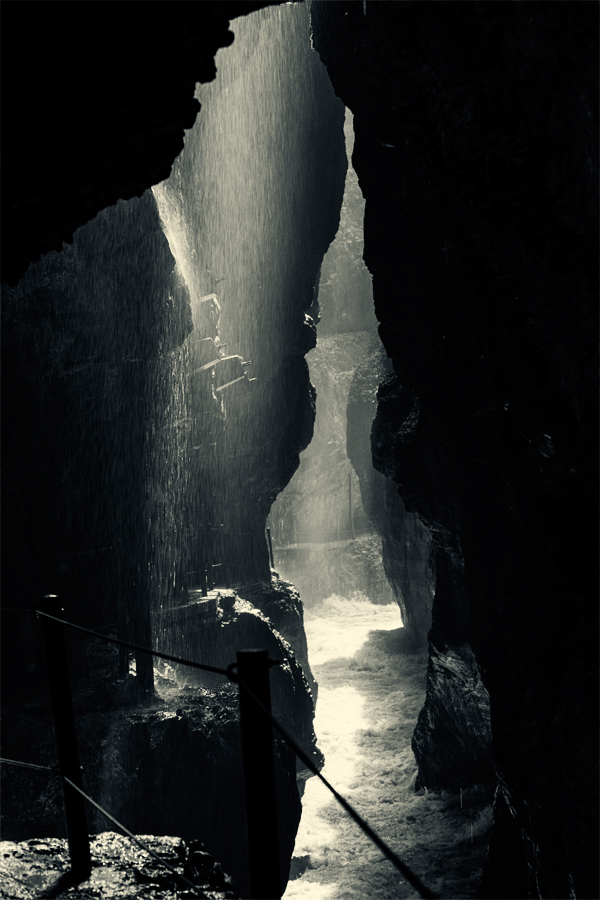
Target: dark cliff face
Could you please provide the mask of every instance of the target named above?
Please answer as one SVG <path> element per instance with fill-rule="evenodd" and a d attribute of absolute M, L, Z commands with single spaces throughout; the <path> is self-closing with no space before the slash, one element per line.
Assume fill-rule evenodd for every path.
<path fill-rule="evenodd" d="M 154 5 L 125 17 L 110 9 L 80 5 L 66 7 L 42 5 L 33 14 L 18 3 L 4 10 L 5 61 L 12 74 L 3 96 L 2 281 L 14 284 L 33 260 L 71 240 L 73 233 L 105 207 L 136 196 L 168 177 L 173 161 L 183 148 L 184 130 L 193 126 L 200 105 L 194 97 L 195 83 L 212 81 L 216 71 L 214 59 L 217 50 L 233 43 L 229 20 L 273 4 L 268 0 L 210 0 L 201 4 L 164 7 Z"/>
<path fill-rule="evenodd" d="M 322 257 L 337 228 L 346 167 L 342 128 L 344 111 L 316 54 L 310 52 L 307 19 L 286 17 L 305 31 L 297 53 L 311 58 L 301 84 L 289 75 L 280 88 L 301 107 L 282 154 L 277 144 L 270 154 L 269 178 L 278 163 L 280 208 L 284 221 L 276 235 L 285 245 L 270 268 L 265 241 L 243 234 L 240 243 L 256 265 L 236 256 L 235 240 L 217 242 L 203 218 L 187 223 L 205 251 L 186 268 L 180 266 L 155 191 L 105 209 L 107 195 L 92 188 L 90 204 L 78 208 L 82 215 L 102 211 L 72 235 L 57 202 L 55 223 L 61 238 L 71 236 L 73 243 L 34 262 L 15 286 L 3 285 L 3 604 L 24 609 L 2 621 L 3 702 L 18 716 L 23 699 L 34 707 L 44 689 L 46 673 L 35 618 L 24 613 L 42 593 L 59 593 L 69 619 L 144 646 L 171 646 L 187 658 L 218 652 L 221 668 L 233 661 L 237 647 L 265 645 L 284 664 L 273 678 L 274 709 L 298 739 L 314 744 L 312 699 L 301 668 L 277 630 L 287 631 L 305 660 L 300 600 L 294 591 L 271 583 L 264 524 L 272 499 L 298 466 L 298 455 L 313 435 L 314 401 L 304 356 L 314 339 L 314 329 L 305 317 Z M 116 796 L 117 814 L 140 831 L 180 830 L 192 834 L 200 817 L 241 884 L 245 867 L 243 811 L 238 817 L 240 827 L 226 834 L 221 827 L 243 796 L 234 724 L 204 746 L 184 714 L 173 732 L 167 713 L 167 735 L 153 735 L 152 686 L 161 682 L 147 654 L 137 654 L 135 677 L 128 678 L 127 654 L 111 653 L 104 673 L 97 657 L 88 654 L 88 636 L 68 649 L 77 686 L 81 673 L 92 689 L 90 720 L 98 725 L 95 705 L 104 690 L 108 709 L 118 706 L 116 685 L 123 681 L 148 728 L 123 727 L 122 756 L 134 753 L 148 777 Z M 188 590 L 200 584 L 208 566 L 210 584 L 243 583 L 252 597 L 258 583 L 269 620 L 245 603 L 206 623 L 192 602 L 191 621 L 179 630 L 179 620 L 191 611 Z M 281 822 L 284 864 L 288 866 L 300 814 L 294 754 L 285 750 L 278 756 L 284 809 Z M 229 310 L 213 294 L 215 243 L 242 284 L 237 297 L 229 287 Z M 125 198 L 168 174 L 176 150 L 157 141 L 161 171 L 108 187 Z M 36 753 L 21 727 L 14 727 L 12 756 L 22 759 Z M 258 370 L 260 391 L 250 390 L 238 352 Z M 22 256 L 32 261 L 40 246 L 15 230 Z M 97 108 L 95 127 L 112 132 L 109 111 Z M 168 795 L 174 772 L 167 761 L 174 758 L 186 777 Z M 270 138 L 279 125 L 275 115 L 268 130 L 258 116 L 255 131 Z M 24 827 L 42 834 L 47 822 L 32 814 Z M 188 808 L 190 783 L 208 804 Z M 229 329 L 228 364 L 223 358 L 223 319 Z M 200 773 L 188 774 L 200 755 L 211 761 Z M 164 803 L 144 785 L 164 784 Z M 190 151 L 207 189 L 214 183 Z M 171 131 L 183 129 L 175 108 Z M 3 811 L 10 821 L 20 800 Z M 78 146 L 77 123 L 73 120 L 72 143 Z M 295 622 L 280 607 L 296 608 Z M 258 27 L 274 22 L 269 10 Z M 246 392 L 237 393 L 239 370 Z M 195 267 L 198 283 L 184 276 Z M 203 640 L 176 641 L 200 633 Z M 90 773 L 92 794 L 99 784 Z M 253 159 L 247 142 L 241 152 Z M 69 198 L 64 183 L 57 194 Z M 280 39 L 275 52 L 286 55 Z"/>
<path fill-rule="evenodd" d="M 381 338 L 394 366 L 395 380 L 380 393 L 381 430 L 394 435 L 394 477 L 407 508 L 418 512 L 431 530 L 436 550 L 437 587 L 432 619 L 432 657 L 470 642 L 490 696 L 494 759 L 501 791 L 482 897 L 597 895 L 595 801 L 576 790 L 574 778 L 597 780 L 596 639 L 596 292 L 597 62 L 595 44 L 598 10 L 590 4 L 427 4 L 366 2 L 313 5 L 314 40 L 340 97 L 354 114 L 356 139 L 353 161 L 366 199 L 365 260 L 373 275 L 375 305 Z"/>
<path fill-rule="evenodd" d="M 99 215 L 62 254 L 51 253 L 14 288 L 2 290 L 3 501 L 2 580 L 4 596 L 26 607 L 45 592 L 59 593 L 72 612 L 95 627 L 111 623 L 129 609 L 140 644 L 150 641 L 148 609 L 169 582 L 178 593 L 186 586 L 183 533 L 165 540 L 164 526 L 170 515 L 185 520 L 185 492 L 191 481 L 175 466 L 160 466 L 186 403 L 174 404 L 174 383 L 184 370 L 185 340 L 193 328 L 188 291 L 174 272 L 174 264 L 151 194 L 127 204 L 121 203 Z M 22 648 L 14 646 L 13 627 L 25 628 L 23 617 L 4 621 L 3 638 L 9 658 L 18 666 L 9 684 L 21 688 Z"/>
<path fill-rule="evenodd" d="M 268 177 L 276 180 L 278 254 L 255 227 L 251 240 L 231 230 L 238 208 L 226 209 L 219 221 L 204 199 L 219 181 L 219 158 L 202 159 L 215 116 L 228 125 L 227 112 L 204 111 L 177 165 L 178 189 L 174 196 L 189 218 L 166 227 L 160 203 L 152 192 L 102 211 L 59 254 L 51 252 L 30 269 L 15 288 L 5 287 L 3 299 L 3 583 L 5 594 L 27 604 L 42 593 L 57 592 L 89 626 L 120 621 L 121 633 L 146 646 L 150 639 L 149 609 L 154 612 L 184 595 L 187 588 L 199 583 L 206 566 L 221 585 L 270 579 L 264 523 L 273 498 L 289 479 L 313 433 L 314 401 L 304 357 L 315 334 L 306 316 L 321 259 L 337 228 L 346 167 L 343 137 L 343 111 L 317 55 L 311 52 L 305 14 L 286 19 L 303 82 L 288 76 L 280 87 L 292 126 L 280 156 L 272 146 Z M 236 397 L 238 384 L 219 392 L 240 374 L 224 364 L 214 370 L 208 365 L 221 351 L 224 330 L 232 363 L 253 360 L 254 388 Z M 188 286 L 169 243 L 178 227 L 197 236 L 196 260 L 183 269 L 198 271 Z M 215 264 L 227 265 L 226 304 L 200 297 L 212 291 Z M 237 63 L 243 72 L 275 77 L 263 60 L 242 50 Z M 275 141 L 277 120 L 265 127 L 258 119 L 251 138 Z M 266 13 L 254 28 L 277 31 L 278 16 Z M 212 98 L 217 106 L 235 93 L 233 84 Z M 261 204 L 261 221 L 270 219 L 268 204 Z M 98 127 L 111 125 L 97 109 Z M 285 56 L 285 41 L 273 53 Z M 242 158 L 255 158 L 242 146 Z"/>
<path fill-rule="evenodd" d="M 395 485 L 397 450 L 411 435 L 418 418 L 418 403 L 414 392 L 405 390 L 396 375 L 387 373 L 391 365 L 378 341 L 368 358 L 355 375 L 348 405 L 348 442 L 352 460 L 361 480 L 361 489 L 367 500 L 368 513 L 382 537 L 382 551 L 385 570 L 400 605 L 407 636 L 414 647 L 430 642 L 426 699 L 413 736 L 412 746 L 419 766 L 418 784 L 430 788 L 458 788 L 495 780 L 490 749 L 490 724 L 489 699 L 468 641 L 468 608 L 463 586 L 462 558 L 459 552 L 449 553 L 415 511 L 408 511 Z"/>
<path fill-rule="evenodd" d="M 431 609 L 436 576 L 432 567 L 431 539 L 427 529 L 417 516 L 407 511 L 391 478 L 393 474 L 389 467 L 388 450 L 393 444 L 377 434 L 375 416 L 377 409 L 377 388 L 389 371 L 389 362 L 377 337 L 372 334 L 367 354 L 354 374 L 347 403 L 347 445 L 349 457 L 359 479 L 365 511 L 382 539 L 382 555 L 385 572 L 401 610 L 403 624 L 410 643 L 416 646 L 426 643 L 431 623 Z M 373 436 L 374 452 L 370 451 Z"/>

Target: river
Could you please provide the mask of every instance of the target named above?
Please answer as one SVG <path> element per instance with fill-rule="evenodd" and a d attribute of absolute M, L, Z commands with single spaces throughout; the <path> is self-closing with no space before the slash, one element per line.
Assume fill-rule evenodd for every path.
<path fill-rule="evenodd" d="M 407 651 L 397 605 L 375 605 L 359 597 L 351 599 L 334 595 L 304 614 L 311 666 L 320 686 L 314 728 L 326 761 L 323 774 L 427 886 L 446 897 L 475 897 L 491 819 L 491 810 L 480 807 L 477 788 L 463 794 L 463 809 L 457 795 L 415 790 L 417 768 L 411 748 L 412 733 L 425 698 L 427 653 Z M 308 780 L 303 799 L 303 808 L 285 900 L 355 900 L 367 898 L 408 898 L 419 896 L 403 877 L 360 830 L 317 778 Z"/>

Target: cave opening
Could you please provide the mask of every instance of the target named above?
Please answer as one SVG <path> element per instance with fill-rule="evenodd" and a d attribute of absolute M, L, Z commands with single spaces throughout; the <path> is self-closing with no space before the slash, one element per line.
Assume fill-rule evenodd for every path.
<path fill-rule="evenodd" d="M 149 5 L 134 25 L 92 12 L 94 28 L 83 22 L 85 4 L 40 6 L 34 17 L 14 3 L 4 15 L 19 57 L 6 114 L 2 308 L 2 877 L 19 884 L 20 896 L 36 896 L 67 863 L 59 780 L 8 766 L 5 757 L 52 768 L 56 758 L 42 641 L 32 609 L 42 594 L 58 593 L 67 619 L 114 638 L 214 664 L 220 671 L 201 674 L 71 629 L 66 633 L 84 786 L 103 806 L 222 900 L 249 895 L 237 691 L 222 675 L 240 646 L 264 646 L 280 663 L 270 675 L 275 716 L 428 885 L 443 896 L 519 897 L 597 896 L 597 811 L 593 793 L 580 788 L 597 773 L 597 342 L 597 129 L 596 4 L 438 4 L 208 0 L 198 4 Z M 281 863 L 289 897 L 407 896 L 413 893 L 326 798 L 284 742 L 275 737 Z M 174 887 L 112 833 L 95 807 L 87 816 L 97 865 L 89 888 L 173 894 Z M 345 140 L 354 129 L 357 186 Z"/>

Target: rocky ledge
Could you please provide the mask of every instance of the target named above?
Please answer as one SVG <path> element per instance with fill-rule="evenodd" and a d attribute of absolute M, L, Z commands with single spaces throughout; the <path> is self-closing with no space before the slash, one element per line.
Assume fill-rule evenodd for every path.
<path fill-rule="evenodd" d="M 249 890 L 244 792 L 239 721 L 238 687 L 222 676 L 160 661 L 155 665 L 155 693 L 141 697 L 133 671 L 128 678 L 116 679 L 118 651 L 100 641 L 87 644 L 94 678 L 77 677 L 74 702 L 84 790 L 109 813 L 136 834 L 173 834 L 185 841 L 200 841 L 232 877 L 243 896 Z M 271 585 L 252 585 L 243 589 L 258 603 L 260 599 L 272 618 L 231 590 L 212 591 L 207 598 L 191 596 L 188 604 L 171 612 L 172 645 L 187 658 L 223 668 L 235 661 L 235 649 L 250 647 L 268 648 L 270 658 L 280 662 L 271 672 L 272 709 L 275 716 L 320 767 L 324 763 L 312 728 L 314 705 L 307 679 L 288 641 L 272 626 L 275 620 L 306 656 L 299 598 L 293 587 L 275 578 Z M 3 837 L 17 842 L 36 837 L 59 838 L 65 834 L 60 782 L 47 773 L 8 767 L 3 780 Z M 3 716 L 3 752 L 6 757 L 49 766 L 57 760 L 50 710 L 40 701 L 8 707 Z M 300 796 L 307 773 L 281 737 L 274 735 L 281 870 L 286 882 L 301 812 Z M 108 825 L 100 811 L 88 810 L 89 833 L 98 835 Z M 177 640 L 177 624 L 185 624 L 185 639 Z"/>
<path fill-rule="evenodd" d="M 200 840 L 231 876 L 243 895 L 249 891 L 244 795 L 237 690 L 233 684 L 214 690 L 188 685 L 179 685 L 167 669 L 156 677 L 158 698 L 144 707 L 131 708 L 122 690 L 123 708 L 77 714 L 77 730 L 84 790 L 106 810 L 135 834 L 174 834 L 186 841 Z M 19 841 L 40 836 L 61 838 L 65 834 L 60 782 L 51 775 L 9 767 L 3 778 L 3 836 Z M 294 753 L 278 738 L 274 738 L 279 814 L 281 869 L 287 875 L 301 813 Z M 9 755 L 14 741 L 27 735 L 31 738 L 26 759 L 49 766 L 57 759 L 51 723 L 40 708 L 29 708 L 5 717 L 5 753 Z M 88 827 L 91 835 L 104 831 L 109 823 L 99 811 L 88 809 Z"/>
<path fill-rule="evenodd" d="M 481 679 L 474 654 L 468 644 L 449 647 L 442 653 L 431 643 L 429 650 L 426 703 L 420 713 L 413 737 L 412 746 L 419 765 L 418 786 L 424 785 L 431 789 L 442 786 L 455 790 L 475 784 L 493 784 L 495 776 L 491 752 L 491 736 L 489 698 Z"/>
<path fill-rule="evenodd" d="M 114 900 L 125 898 L 132 900 L 164 900 L 175 897 L 203 897 L 207 900 L 235 900 L 240 896 L 231 879 L 208 853 L 200 841 L 184 841 L 176 837 L 158 837 L 145 835 L 140 837 L 159 857 L 198 888 L 198 892 L 186 891 L 170 871 L 129 839 L 113 832 L 103 832 L 90 840 L 92 871 L 89 879 L 69 888 L 70 861 L 67 840 L 59 838 L 34 839 L 22 842 L 0 841 L 0 896 L 6 900 L 37 900 L 42 897 L 67 897 L 76 900 L 95 900 L 99 897 Z"/>

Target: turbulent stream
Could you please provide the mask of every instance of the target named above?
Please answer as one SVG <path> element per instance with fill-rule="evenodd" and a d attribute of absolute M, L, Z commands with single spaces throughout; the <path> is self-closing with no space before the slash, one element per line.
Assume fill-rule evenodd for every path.
<path fill-rule="evenodd" d="M 397 605 L 379 606 L 361 598 L 348 599 L 334 595 L 305 614 L 310 663 L 320 686 L 314 730 L 326 760 L 324 775 L 429 887 L 445 897 L 474 897 L 492 811 L 479 808 L 476 789 L 464 793 L 462 810 L 457 795 L 414 790 L 417 770 L 410 744 L 417 717 L 424 701 L 427 654 L 407 651 Z M 322 784 L 315 777 L 307 782 L 286 900 L 341 900 L 347 898 L 409 898 L 418 895 L 344 812 Z"/>

